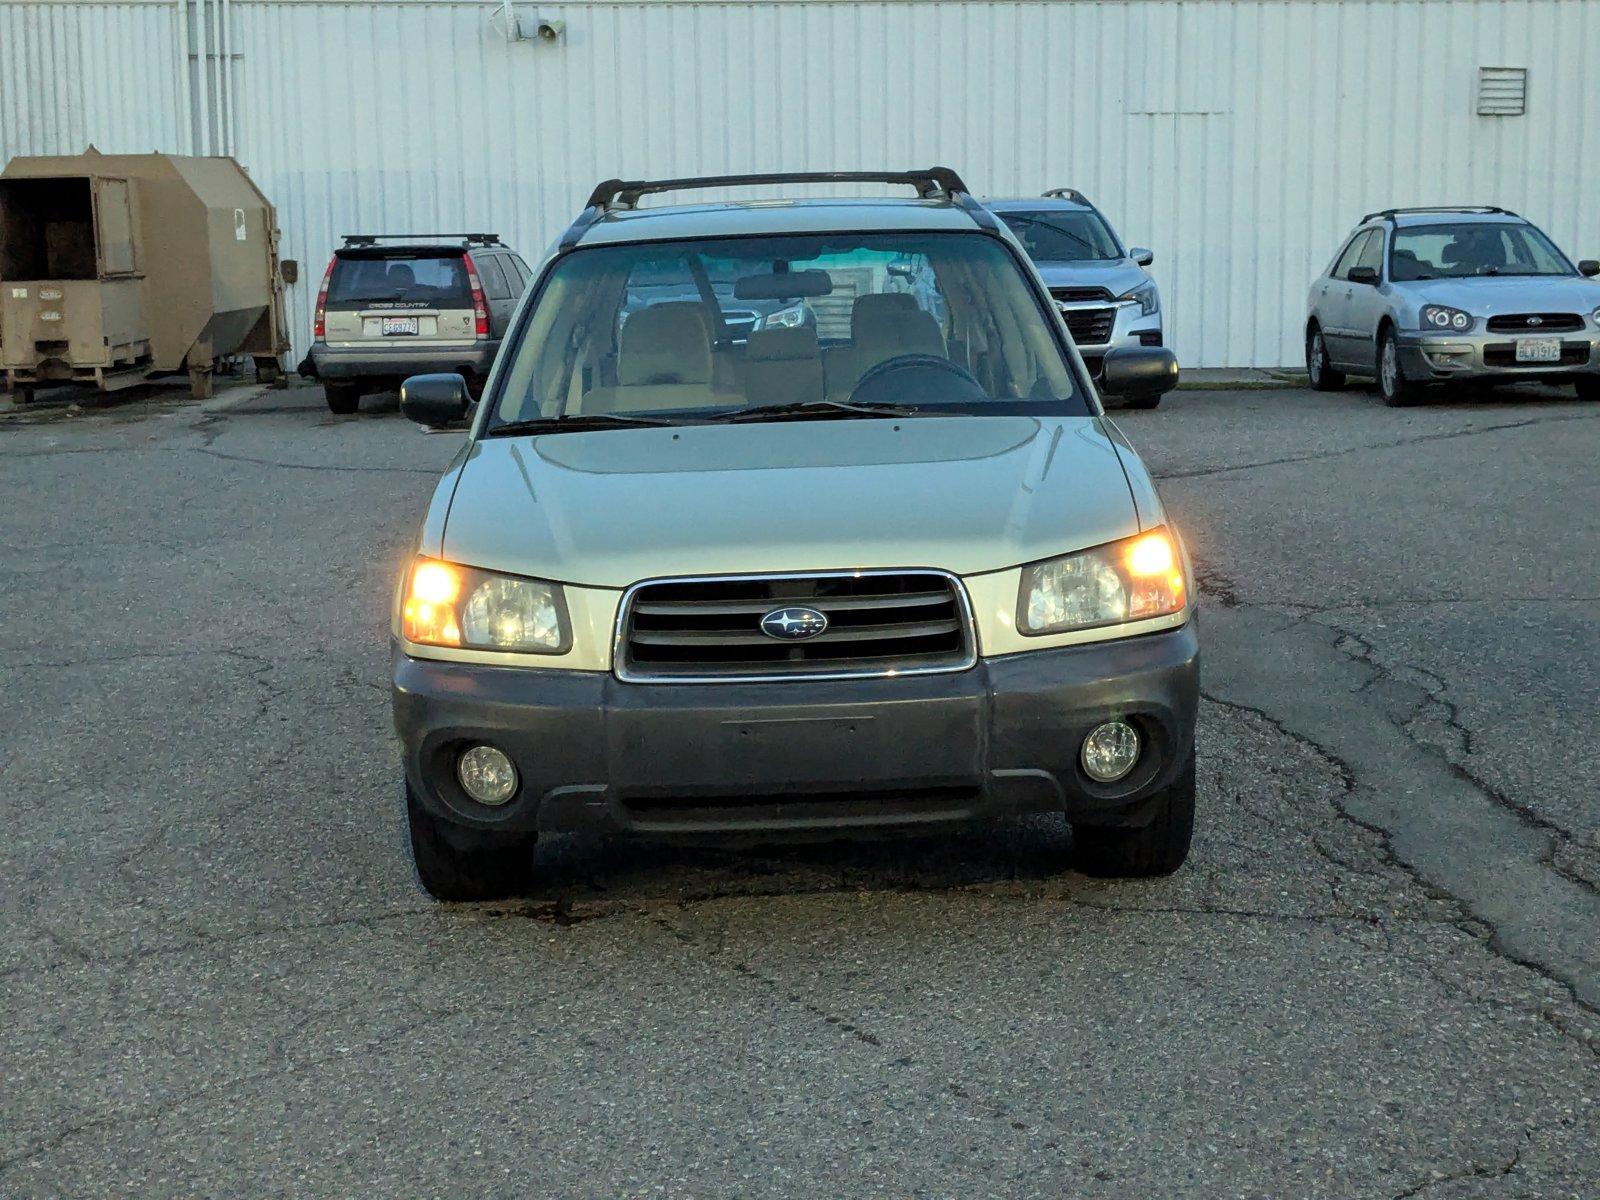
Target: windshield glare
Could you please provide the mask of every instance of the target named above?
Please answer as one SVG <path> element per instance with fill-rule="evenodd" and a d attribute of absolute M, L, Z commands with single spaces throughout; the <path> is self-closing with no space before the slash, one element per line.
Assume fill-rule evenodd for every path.
<path fill-rule="evenodd" d="M 908 406 L 932 411 L 1088 413 L 1055 329 L 1013 253 L 1000 240 L 978 233 L 889 233 L 763 237 L 580 248 L 556 260 L 541 288 L 504 373 L 490 427 L 529 420 L 632 414 L 680 415 L 686 419 L 730 419 L 753 409 L 826 402 Z"/>
<path fill-rule="evenodd" d="M 1478 222 L 1460 222 L 1431 225 L 1402 226 L 1395 230 L 1391 252 L 1391 279 L 1406 281 L 1486 275 L 1573 275 L 1574 268 L 1541 231 L 1529 224 Z"/>
<path fill-rule="evenodd" d="M 998 214 L 1012 230 L 1035 262 L 1115 260 L 1122 257 L 1122 252 L 1109 228 L 1097 213 L 1085 210 L 1044 210 L 1035 212 L 1002 212 Z"/>

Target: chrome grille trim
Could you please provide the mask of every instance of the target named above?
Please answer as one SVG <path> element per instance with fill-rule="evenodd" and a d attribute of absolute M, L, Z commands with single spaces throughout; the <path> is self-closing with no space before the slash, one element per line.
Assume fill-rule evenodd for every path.
<path fill-rule="evenodd" d="M 880 569 L 733 575 L 663 577 L 639 581 L 626 589 L 618 605 L 613 635 L 613 672 L 620 681 L 634 683 L 728 683 L 840 680 L 958 672 L 973 668 L 978 657 L 976 628 L 968 592 L 958 575 L 935 568 L 886 568 Z M 633 616 L 648 610 L 691 611 L 698 615 L 759 615 L 787 603 L 836 612 L 870 612 L 875 608 L 899 607 L 913 609 L 954 602 L 956 617 L 895 625 L 838 626 L 827 644 L 861 640 L 860 631 L 870 630 L 872 641 L 959 634 L 960 656 L 929 664 L 880 658 L 858 667 L 820 667 L 773 671 L 768 664 L 753 664 L 750 670 L 740 670 L 737 665 L 711 672 L 700 666 L 680 673 L 658 670 L 652 665 L 635 667 L 629 652 L 634 639 Z M 920 576 L 941 580 L 948 591 L 916 591 L 886 596 L 826 597 L 715 601 L 698 603 L 637 604 L 637 597 L 643 589 L 670 585 L 779 583 L 845 579 L 904 578 Z M 719 644 L 782 645 L 758 633 L 747 642 Z M 642 644 L 675 644 L 656 641 Z"/>

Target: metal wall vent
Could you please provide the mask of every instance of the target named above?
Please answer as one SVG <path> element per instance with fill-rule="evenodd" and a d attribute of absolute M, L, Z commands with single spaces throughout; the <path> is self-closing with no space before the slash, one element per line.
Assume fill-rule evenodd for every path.
<path fill-rule="evenodd" d="M 1478 69 L 1477 110 L 1478 115 L 1501 116 L 1524 115 L 1526 108 L 1527 68 L 1483 66 Z"/>

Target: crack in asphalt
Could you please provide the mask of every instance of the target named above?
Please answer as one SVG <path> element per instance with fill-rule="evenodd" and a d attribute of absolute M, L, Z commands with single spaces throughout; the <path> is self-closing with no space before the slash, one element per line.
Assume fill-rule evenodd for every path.
<path fill-rule="evenodd" d="M 1151 472 L 1155 480 L 1179 480 L 1201 478 L 1260 469 L 1266 467 L 1320 461 L 1378 450 L 1393 449 L 1423 443 L 1460 439 L 1554 423 L 1595 420 L 1600 414 L 1586 413 L 1574 416 L 1553 416 L 1533 418 L 1459 430 L 1420 434 L 1416 436 L 1380 442 L 1366 443 L 1330 450 L 1239 464 L 1166 472 Z"/>
<path fill-rule="evenodd" d="M 1519 1144 L 1506 1161 L 1490 1166 L 1473 1166 L 1460 1171 L 1435 1175 L 1429 1179 L 1395 1194 L 1393 1200 L 1409 1200 L 1439 1185 L 1476 1178 L 1506 1178 L 1520 1165 L 1523 1147 Z M 1525 1144 L 1529 1136 L 1525 1133 L 1522 1140 Z"/>

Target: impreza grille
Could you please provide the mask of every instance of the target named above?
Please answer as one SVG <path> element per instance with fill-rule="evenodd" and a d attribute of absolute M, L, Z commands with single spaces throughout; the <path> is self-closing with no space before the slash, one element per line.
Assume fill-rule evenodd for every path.
<path fill-rule="evenodd" d="M 652 680 L 890 674 L 911 671 L 960 670 L 975 661 L 975 643 L 961 585 L 951 577 L 937 572 L 907 571 L 659 582 L 641 585 L 630 593 L 620 619 L 617 670 L 624 679 Z M 796 608 L 820 612 L 828 622 L 822 632 L 798 641 L 763 633 L 763 618 Z"/>
<path fill-rule="evenodd" d="M 1051 296 L 1058 301 L 1073 303 L 1111 300 L 1112 296 L 1107 289 L 1100 287 L 1055 287 L 1050 289 Z"/>
<path fill-rule="evenodd" d="M 1563 341 L 1561 348 L 1560 360 L 1556 362 L 1533 362 L 1516 360 L 1516 343 L 1489 343 L 1484 346 L 1483 357 L 1486 365 L 1497 367 L 1507 367 L 1534 370 L 1556 366 L 1577 366 L 1587 364 L 1590 354 L 1590 344 L 1585 341 Z"/>
<path fill-rule="evenodd" d="M 1115 308 L 1106 308 L 1076 309 L 1064 311 L 1063 316 L 1075 343 L 1082 345 L 1099 345 L 1110 341 L 1115 320 Z"/>
<path fill-rule="evenodd" d="M 1584 328 L 1583 316 L 1575 313 L 1527 313 L 1523 314 L 1505 314 L 1488 317 L 1487 331 L 1507 333 L 1551 333 L 1575 331 Z"/>

